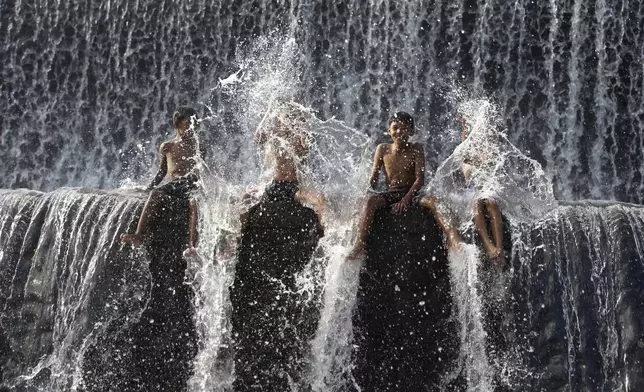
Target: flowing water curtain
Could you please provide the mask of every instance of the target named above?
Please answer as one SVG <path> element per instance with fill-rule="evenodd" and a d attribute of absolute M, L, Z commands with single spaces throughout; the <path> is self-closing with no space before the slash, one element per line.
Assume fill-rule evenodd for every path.
<path fill-rule="evenodd" d="M 179 102 L 210 102 L 210 89 L 224 76 L 235 70 L 235 53 L 239 44 L 280 28 L 300 44 L 303 100 L 327 117 L 334 116 L 354 127 L 374 133 L 382 132 L 388 113 L 401 107 L 413 111 L 429 135 L 428 162 L 433 168 L 446 157 L 443 134 L 451 125 L 449 105 L 441 98 L 442 80 L 453 79 L 498 99 L 511 142 L 543 164 L 554 179 L 557 195 L 566 198 L 612 198 L 641 202 L 642 146 L 642 70 L 637 59 L 641 56 L 643 16 L 640 1 L 615 3 L 554 0 L 540 3 L 522 0 L 509 5 L 499 0 L 475 2 L 458 1 L 402 2 L 375 0 L 267 2 L 159 2 L 123 0 L 101 4 L 79 0 L 69 3 L 41 0 L 35 4 L 18 1 L 7 5 L 0 20 L 3 88 L 0 103 L 4 108 L 2 161 L 10 162 L 7 175 L 0 180 L 3 187 L 21 186 L 45 189 L 74 184 L 113 186 L 125 178 L 145 176 L 161 139 L 172 132 L 167 118 Z M 212 109 L 221 116 L 228 110 L 215 92 Z"/>
<path fill-rule="evenodd" d="M 3 221 L 26 218 L 29 227 L 8 233 L 3 230 L 3 238 L 8 240 L 3 266 L 3 278 L 11 276 L 7 286 L 11 291 L 6 300 L 3 313 L 3 323 L 6 327 L 5 334 L 21 344 L 12 348 L 24 350 L 16 368 L 8 368 L 19 373 L 8 375 L 10 385 L 25 387 L 29 386 L 57 390 L 83 387 L 92 388 L 94 383 L 121 382 L 118 372 L 131 360 L 128 356 L 129 351 L 115 349 L 122 337 L 121 330 L 136 322 L 147 305 L 150 287 L 150 277 L 147 264 L 134 254 L 120 251 L 117 235 L 129 226 L 140 200 L 136 198 L 113 195 L 84 194 L 75 190 L 63 190 L 55 193 L 34 195 L 24 192 L 8 192 L 11 200 L 3 199 L 2 206 L 10 212 L 12 205 L 19 207 L 17 215 L 3 215 Z M 99 371 L 101 359 L 113 361 L 110 372 Z M 31 210 L 19 210 L 34 197 L 38 198 Z M 100 345 L 103 355 L 95 356 L 96 347 Z M 15 265 L 15 272 L 5 267 Z"/>

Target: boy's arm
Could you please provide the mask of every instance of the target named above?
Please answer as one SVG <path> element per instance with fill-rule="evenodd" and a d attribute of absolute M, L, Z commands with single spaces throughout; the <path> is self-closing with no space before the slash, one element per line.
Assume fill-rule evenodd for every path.
<path fill-rule="evenodd" d="M 424 150 L 422 146 L 418 145 L 415 153 L 414 162 L 415 180 L 406 195 L 397 203 L 392 206 L 393 210 L 398 213 L 405 211 L 407 207 L 408 207 L 417 191 L 421 189 L 424 184 Z"/>
<path fill-rule="evenodd" d="M 370 182 L 370 188 L 373 189 L 375 188 L 378 182 L 380 171 L 383 165 L 383 151 L 385 147 L 381 144 L 377 146 L 377 148 L 374 157 L 374 162 L 371 175 Z"/>
<path fill-rule="evenodd" d="M 165 177 L 167 173 L 167 159 L 166 155 L 167 147 L 167 143 L 163 143 L 160 148 L 161 159 L 161 163 L 158 171 L 151 183 L 146 190 L 150 190 L 157 186 Z"/>
<path fill-rule="evenodd" d="M 199 145 L 199 151 L 198 153 L 203 162 L 205 162 L 206 158 L 206 151 L 204 147 L 200 142 Z"/>
<path fill-rule="evenodd" d="M 196 201 L 192 198 L 189 203 L 189 241 L 188 248 L 196 248 L 198 240 L 197 225 L 198 214 L 197 209 Z"/>
<path fill-rule="evenodd" d="M 421 189 L 424 184 L 425 161 L 424 154 L 424 148 L 419 145 L 417 153 L 415 155 L 414 168 L 415 166 L 415 181 L 409 190 L 405 197 L 408 197 L 410 201 L 413 196 L 417 191 Z"/>
<path fill-rule="evenodd" d="M 306 137 L 304 134 L 300 133 L 295 135 L 296 139 L 294 151 L 297 156 L 299 157 L 303 157 L 307 155 L 309 150 L 309 149 L 308 145 L 306 141 Z"/>

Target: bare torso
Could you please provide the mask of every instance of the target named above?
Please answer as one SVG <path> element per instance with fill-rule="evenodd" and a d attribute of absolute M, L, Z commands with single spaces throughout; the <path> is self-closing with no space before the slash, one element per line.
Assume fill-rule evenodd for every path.
<path fill-rule="evenodd" d="M 192 172 L 196 168 L 198 154 L 196 141 L 188 138 L 184 139 L 176 138 L 167 142 L 162 145 L 161 150 L 167 160 L 167 175 L 172 179 L 184 176 Z"/>
<path fill-rule="evenodd" d="M 298 181 L 298 162 L 306 155 L 306 147 L 304 143 L 303 138 L 294 134 L 292 134 L 285 138 L 273 137 L 268 141 L 266 151 L 268 160 L 274 167 L 274 172 L 273 179 L 280 181 Z"/>
<path fill-rule="evenodd" d="M 387 190 L 405 190 L 410 188 L 416 180 L 416 163 L 422 154 L 422 146 L 417 143 L 409 143 L 404 149 L 400 148 L 396 149 L 393 144 L 382 144 L 382 158 L 384 166 L 387 186 Z"/>

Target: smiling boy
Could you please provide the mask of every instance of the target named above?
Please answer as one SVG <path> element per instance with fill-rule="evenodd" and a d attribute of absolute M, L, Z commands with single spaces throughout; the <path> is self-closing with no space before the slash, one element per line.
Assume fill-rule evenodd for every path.
<path fill-rule="evenodd" d="M 384 169 L 387 188 L 385 192 L 373 193 L 368 198 L 360 225 L 358 236 L 352 250 L 347 257 L 348 260 L 358 260 L 364 258 L 364 248 L 366 236 L 371 226 L 374 214 L 378 209 L 389 207 L 396 213 L 403 213 L 412 203 L 431 210 L 440 226 L 445 231 L 451 246 L 457 238 L 454 232 L 445 223 L 436 208 L 436 198 L 426 196 L 421 199 L 417 196 L 424 183 L 424 147 L 419 143 L 413 143 L 408 140 L 415 132 L 413 116 L 405 112 L 397 112 L 389 120 L 388 133 L 394 143 L 388 144 L 379 144 L 376 150 L 370 183 L 371 190 L 377 185 L 381 169 Z"/>

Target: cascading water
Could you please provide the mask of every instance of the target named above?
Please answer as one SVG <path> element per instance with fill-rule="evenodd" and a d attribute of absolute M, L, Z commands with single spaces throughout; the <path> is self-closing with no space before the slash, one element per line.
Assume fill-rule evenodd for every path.
<path fill-rule="evenodd" d="M 641 1 L 594 2 L 553 0 L 541 3 L 523 0 L 509 4 L 500 0 L 480 2 L 439 0 L 402 2 L 375 0 L 268 2 L 146 1 L 118 0 L 103 4 L 79 0 L 70 3 L 5 1 L 0 18 L 0 66 L 3 146 L 0 157 L 8 165 L 0 186 L 45 189 L 76 185 L 113 187 L 126 179 L 148 174 L 157 147 L 169 128 L 169 113 L 180 103 L 200 101 L 209 104 L 224 124 L 232 116 L 221 90 L 203 90 L 237 69 L 236 56 L 240 43 L 282 28 L 291 31 L 300 51 L 294 55 L 301 68 L 299 95 L 326 118 L 333 117 L 372 134 L 395 108 L 411 108 L 424 129 L 429 167 L 434 168 L 450 153 L 439 131 L 451 125 L 451 110 L 442 97 L 443 79 L 451 76 L 482 94 L 497 97 L 512 142 L 544 165 L 560 198 L 573 199 L 588 197 L 641 202 L 642 184 L 642 69 L 639 65 L 643 40 Z M 206 145 L 215 144 L 223 135 L 216 131 L 206 135 Z"/>
<path fill-rule="evenodd" d="M 0 196 L 2 224 L 2 251 L 0 257 L 3 281 L 1 302 L 2 312 L 1 326 L 8 341 L 21 343 L 13 346 L 8 361 L 17 364 L 13 373 L 5 374 L 18 390 L 29 387 L 39 390 L 81 390 L 95 387 L 92 383 L 110 379 L 109 375 L 91 373 L 97 369 L 87 366 L 85 360 L 98 342 L 113 358 L 112 371 L 117 372 L 129 359 L 126 352 L 114 352 L 108 349 L 121 338 L 116 327 L 126 329 L 128 324 L 136 323 L 147 304 L 150 291 L 150 272 L 142 255 L 122 250 L 115 240 L 118 233 L 125 230 L 132 220 L 140 199 L 124 193 L 103 194 L 63 189 L 51 194 L 42 194 L 38 192 L 3 192 Z"/>
<path fill-rule="evenodd" d="M 154 2 L 128 1 L 59 3 L 44 1 L 29 4 L 19 1 L 4 3 L 0 17 L 2 135 L 0 157 L 7 165 L 0 187 L 50 189 L 62 186 L 115 186 L 139 181 L 151 169 L 163 134 L 170 131 L 169 112 L 179 103 L 200 102 L 207 117 L 200 136 L 209 153 L 199 205 L 200 256 L 188 261 L 187 282 L 194 291 L 194 319 L 182 313 L 181 322 L 194 322 L 197 335 L 196 356 L 181 357 L 192 369 L 187 382 L 189 391 L 229 390 L 235 378 L 231 349 L 230 302 L 227 289 L 234 277 L 240 194 L 269 181 L 261 157 L 252 145 L 252 130 L 274 99 L 296 99 L 311 116 L 311 170 L 303 172 L 304 183 L 327 194 L 326 232 L 307 268 L 298 277 L 298 284 L 321 309 L 306 376 L 314 391 L 360 389 L 352 376 L 352 313 L 355 307 L 359 265 L 342 262 L 367 181 L 369 135 L 382 138 L 383 122 L 394 108 L 412 110 L 421 129 L 417 138 L 425 143 L 428 168 L 437 169 L 428 191 L 442 198 L 467 233 L 472 212 L 461 196 L 467 193 L 458 179 L 461 158 L 468 152 L 492 154 L 486 173 L 478 177 L 477 197 L 496 197 L 509 222 L 512 248 L 506 271 L 486 271 L 483 250 L 467 244 L 451 255 L 452 285 L 461 337 L 460 365 L 447 378 L 465 374 L 468 390 L 638 390 L 643 386 L 641 304 L 643 217 L 641 207 L 623 204 L 557 204 L 552 194 L 569 200 L 587 197 L 642 202 L 642 66 L 642 5 L 638 2 L 528 2 L 406 2 L 353 0 L 344 2 Z M 1 355 L 2 380 L 16 387 L 44 390 L 95 390 L 110 382 L 117 388 L 137 352 L 115 343 L 141 321 L 154 325 L 154 317 L 141 317 L 151 306 L 150 267 L 145 256 L 120 247 L 116 239 L 132 222 L 140 197 L 89 193 L 72 189 L 43 194 L 24 191 L 6 192 L 0 202 L 0 272 L 1 292 L 0 349 L 7 340 L 13 351 Z M 468 86 L 478 96 L 494 96 L 500 110 L 492 128 L 486 101 L 454 102 L 453 80 Z M 468 117 L 476 131 L 452 155 L 454 113 Z M 545 171 L 520 152 L 525 151 L 545 166 Z M 96 369 L 117 364 L 104 375 Z M 169 364 L 177 358 L 147 360 Z M 120 267 L 105 265 L 116 257 Z"/>

